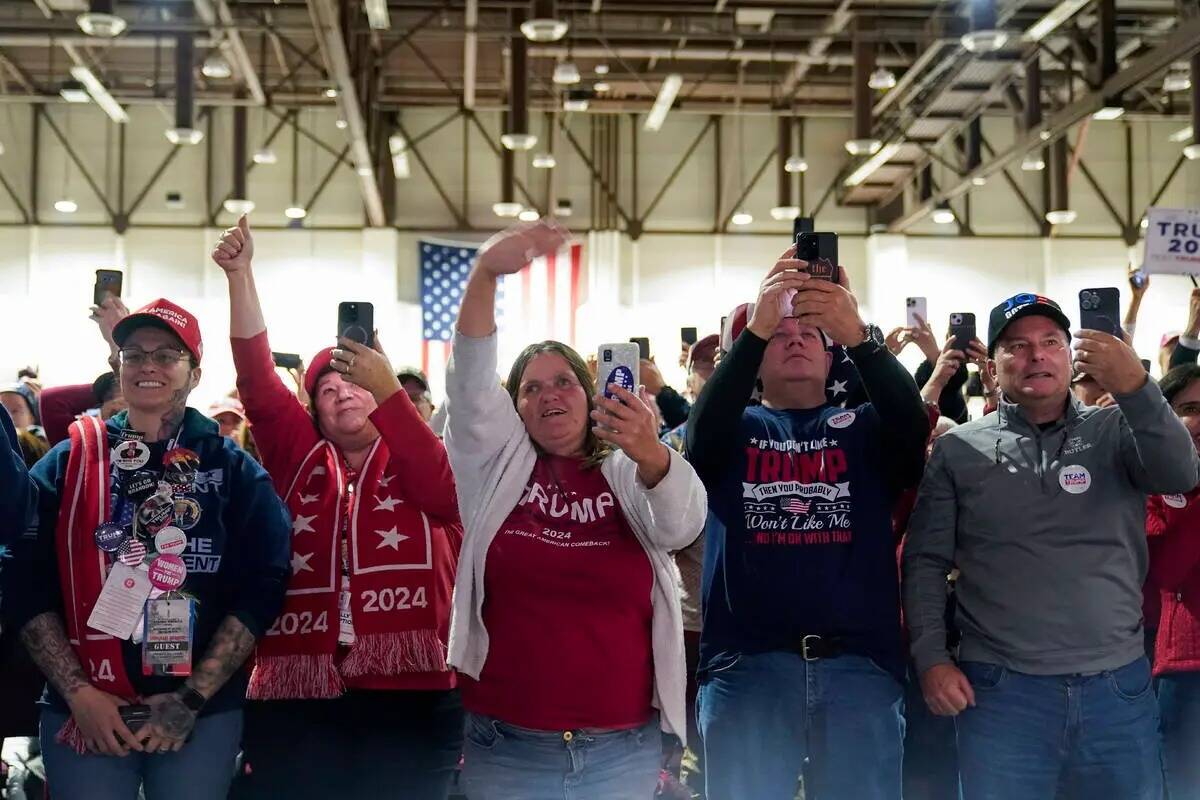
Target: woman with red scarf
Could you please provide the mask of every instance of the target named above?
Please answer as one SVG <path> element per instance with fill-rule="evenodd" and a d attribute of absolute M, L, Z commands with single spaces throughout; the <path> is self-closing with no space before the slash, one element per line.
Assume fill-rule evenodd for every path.
<path fill-rule="evenodd" d="M 297 798 L 342 796 L 361 797 L 446 798 L 462 744 L 462 710 L 446 655 L 451 594 L 461 535 L 455 488 L 444 447 L 422 419 L 382 351 L 344 339 L 309 360 L 304 384 L 311 401 L 311 415 L 277 376 L 251 266 L 255 246 L 245 217 L 218 242 L 212 257 L 227 275 L 231 308 L 231 339 L 239 393 L 266 469 L 293 516 L 291 579 L 282 615 L 258 647 L 250 685 L 246 728 L 247 788 L 253 796 Z"/>

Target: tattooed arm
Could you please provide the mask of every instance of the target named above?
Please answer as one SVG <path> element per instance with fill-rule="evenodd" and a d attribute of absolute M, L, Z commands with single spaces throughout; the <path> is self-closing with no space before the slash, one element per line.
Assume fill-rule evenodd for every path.
<path fill-rule="evenodd" d="M 254 647 L 256 639 L 252 632 L 235 616 L 227 616 L 211 642 L 207 651 L 181 689 L 175 692 L 150 696 L 146 701 L 151 707 L 151 719 L 144 732 L 143 739 L 147 752 L 180 751 L 193 729 L 198 715 L 183 702 L 183 696 L 189 688 L 210 700 L 248 658 Z"/>
<path fill-rule="evenodd" d="M 69 643 L 61 617 L 57 612 L 45 612 L 35 617 L 23 626 L 20 635 L 32 658 L 54 688 L 65 700 L 89 750 L 111 756 L 126 756 L 130 749 L 140 751 L 142 747 L 120 717 L 119 709 L 126 702 L 91 685 Z"/>

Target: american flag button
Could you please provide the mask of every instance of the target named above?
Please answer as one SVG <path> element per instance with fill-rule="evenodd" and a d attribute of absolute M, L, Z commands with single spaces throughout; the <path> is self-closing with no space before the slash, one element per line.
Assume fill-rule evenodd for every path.
<path fill-rule="evenodd" d="M 118 560 L 124 565 L 132 567 L 136 567 L 142 564 L 147 554 L 147 548 L 143 542 L 133 538 L 128 538 L 121 546 L 118 551 L 117 556 Z"/>

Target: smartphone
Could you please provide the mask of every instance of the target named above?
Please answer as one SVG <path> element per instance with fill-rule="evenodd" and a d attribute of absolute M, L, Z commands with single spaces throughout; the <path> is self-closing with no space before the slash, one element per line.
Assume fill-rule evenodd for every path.
<path fill-rule="evenodd" d="M 965 351 L 971 341 L 977 337 L 976 328 L 976 319 L 974 313 L 959 312 L 950 314 L 949 319 L 949 336 L 954 337 L 954 349 Z"/>
<path fill-rule="evenodd" d="M 797 239 L 796 258 L 808 262 L 807 270 L 812 277 L 838 283 L 839 279 L 837 234 L 825 232 L 802 232 Z"/>
<path fill-rule="evenodd" d="M 686 346 L 690 347 L 696 343 L 698 339 L 698 331 L 697 327 L 681 327 L 681 343 Z"/>
<path fill-rule="evenodd" d="M 373 347 L 373 305 L 368 302 L 341 302 L 338 307 L 338 315 L 337 334 L 338 338 L 346 338 L 369 347 Z"/>
<path fill-rule="evenodd" d="M 131 732 L 135 732 L 150 721 L 151 715 L 151 709 L 149 705 L 143 704 L 132 704 L 119 707 L 119 715 L 126 726 Z"/>
<path fill-rule="evenodd" d="M 603 344 L 598 348 L 597 373 L 601 389 L 605 397 L 612 398 L 608 384 L 616 384 L 632 392 L 636 392 L 639 381 L 640 352 L 638 342 Z"/>
<path fill-rule="evenodd" d="M 272 352 L 272 354 L 275 366 L 284 369 L 300 369 L 301 361 L 299 354 L 290 353 Z"/>
<path fill-rule="evenodd" d="M 94 287 L 93 304 L 97 306 L 101 305 L 104 299 L 109 296 L 119 298 L 122 293 L 123 273 L 119 270 L 100 269 L 95 272 L 96 277 Z"/>
<path fill-rule="evenodd" d="M 908 297 L 906 300 L 906 309 L 907 317 L 906 325 L 911 328 L 922 326 L 922 321 L 927 322 L 928 320 L 927 298 L 923 297 Z M 919 315 L 920 320 L 916 319 Z"/>
<path fill-rule="evenodd" d="M 640 359 L 650 360 L 650 347 L 648 337 L 631 337 L 629 341 L 637 345 Z"/>
<path fill-rule="evenodd" d="M 1119 337 L 1121 336 L 1120 319 L 1120 291 L 1114 287 L 1084 289 L 1079 293 L 1080 309 L 1080 324 L 1083 329 L 1097 330 Z"/>

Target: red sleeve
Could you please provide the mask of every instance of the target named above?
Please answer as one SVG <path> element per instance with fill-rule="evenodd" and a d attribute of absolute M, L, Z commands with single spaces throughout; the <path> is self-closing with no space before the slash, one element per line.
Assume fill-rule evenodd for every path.
<path fill-rule="evenodd" d="M 1161 589 L 1169 591 L 1179 591 L 1200 564 L 1200 530 L 1196 527 L 1200 519 L 1200 500 L 1190 495 L 1187 508 L 1172 513 L 1170 524 L 1168 524 L 1160 497 L 1154 496 L 1147 503 L 1147 528 L 1150 550 L 1150 567 L 1147 582 Z M 1151 532 L 1152 526 L 1159 530 L 1157 534 Z"/>
<path fill-rule="evenodd" d="M 80 415 L 96 405 L 92 390 L 92 384 L 82 384 L 46 388 L 39 394 L 39 406 L 41 421 L 48 442 L 52 446 L 68 438 L 69 426 Z"/>
<path fill-rule="evenodd" d="M 398 391 L 369 415 L 371 420 L 380 433 L 390 453 L 390 464 L 396 467 L 401 480 L 401 490 L 406 500 L 426 513 L 447 523 L 459 524 L 460 520 L 455 485 L 444 444 L 420 416 L 406 392 Z"/>
<path fill-rule="evenodd" d="M 276 373 L 266 331 L 250 338 L 230 338 L 240 400 L 243 404 L 262 463 L 271 476 L 277 491 L 282 496 L 287 490 L 287 485 L 306 455 L 321 440 L 309 413 Z"/>

